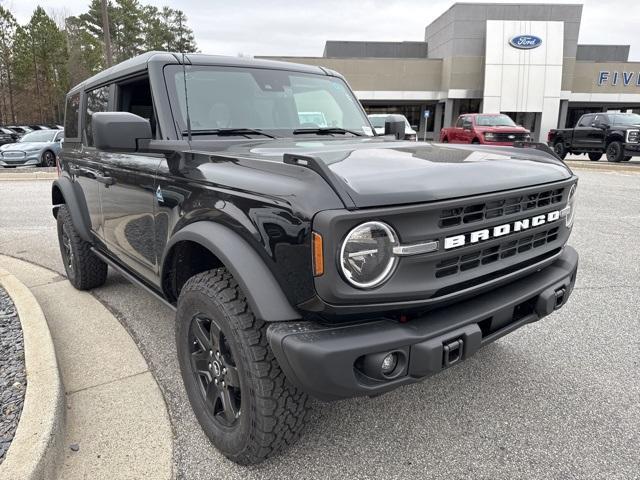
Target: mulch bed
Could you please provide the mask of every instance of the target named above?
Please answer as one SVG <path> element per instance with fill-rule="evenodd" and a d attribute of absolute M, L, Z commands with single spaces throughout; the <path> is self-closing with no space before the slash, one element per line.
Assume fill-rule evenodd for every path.
<path fill-rule="evenodd" d="M 0 288 L 0 465 L 3 461 L 16 430 L 24 402 L 24 396 L 26 388 L 26 372 L 24 360 L 24 347 L 21 326 L 14 304 L 4 289 Z"/>

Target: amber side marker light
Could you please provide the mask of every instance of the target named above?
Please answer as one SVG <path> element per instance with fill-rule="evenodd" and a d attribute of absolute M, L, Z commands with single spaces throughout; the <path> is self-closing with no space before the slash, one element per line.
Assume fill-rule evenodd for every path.
<path fill-rule="evenodd" d="M 319 276 L 323 275 L 324 271 L 323 244 L 322 236 L 316 232 L 312 232 L 312 238 L 313 272 L 314 276 Z"/>

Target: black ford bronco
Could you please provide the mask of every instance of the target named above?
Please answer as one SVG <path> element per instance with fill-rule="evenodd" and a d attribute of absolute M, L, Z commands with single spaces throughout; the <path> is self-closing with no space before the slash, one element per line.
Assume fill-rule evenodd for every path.
<path fill-rule="evenodd" d="M 632 157 L 640 155 L 640 115 L 633 113 L 592 113 L 581 116 L 574 128 L 566 129 L 553 129 L 548 132 L 548 144 L 560 158 L 564 159 L 567 154 L 587 154 L 591 161 L 599 161 L 604 153 L 608 161 L 613 162 L 629 161 Z"/>
<path fill-rule="evenodd" d="M 52 195 L 62 257 L 69 280 L 78 289 L 92 289 L 105 283 L 108 265 L 176 310 L 177 352 L 185 387 L 196 416 L 209 438 L 227 457 L 241 464 L 257 463 L 295 440 L 302 428 L 309 396 L 327 401 L 380 394 L 423 379 L 470 357 L 481 347 L 560 308 L 567 302 L 576 278 L 578 255 L 567 243 L 574 218 L 577 178 L 546 146 L 487 147 L 466 145 L 435 145 L 397 140 L 391 135 L 405 130 L 402 123 L 388 121 L 385 136 L 376 135 L 358 101 L 340 74 L 324 68 L 259 60 L 150 52 L 106 70 L 72 89 L 67 96 L 64 146 Z"/>

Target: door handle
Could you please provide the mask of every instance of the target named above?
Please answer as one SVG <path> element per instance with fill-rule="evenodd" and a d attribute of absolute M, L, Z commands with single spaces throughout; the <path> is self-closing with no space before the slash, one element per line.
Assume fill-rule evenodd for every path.
<path fill-rule="evenodd" d="M 96 180 L 100 183 L 104 184 L 107 187 L 114 184 L 115 180 L 111 177 L 108 176 L 96 175 Z"/>

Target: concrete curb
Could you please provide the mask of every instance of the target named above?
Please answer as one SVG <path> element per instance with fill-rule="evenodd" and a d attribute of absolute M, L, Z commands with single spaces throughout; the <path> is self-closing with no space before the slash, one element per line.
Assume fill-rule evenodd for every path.
<path fill-rule="evenodd" d="M 0 171 L 0 181 L 22 181 L 31 180 L 29 181 L 38 180 L 53 180 L 58 177 L 57 172 L 42 172 L 40 171 L 20 173 L 7 173 Z"/>
<path fill-rule="evenodd" d="M 0 284 L 7 292 L 16 306 L 21 323 L 24 343 L 27 384 L 24 404 L 17 430 L 4 462 L 0 466 L 0 480 L 9 480 L 22 479 L 29 480 L 54 478 L 63 447 L 64 412 L 64 391 L 53 344 L 47 321 L 39 304 L 29 289 L 14 276 L 0 268 Z"/>

